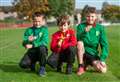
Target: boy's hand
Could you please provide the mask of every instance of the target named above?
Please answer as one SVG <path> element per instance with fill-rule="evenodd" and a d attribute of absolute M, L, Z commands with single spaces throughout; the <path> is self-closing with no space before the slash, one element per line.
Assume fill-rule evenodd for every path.
<path fill-rule="evenodd" d="M 29 36 L 29 41 L 33 41 L 34 40 L 34 36 Z"/>
<path fill-rule="evenodd" d="M 88 25 L 85 29 L 86 32 L 89 32 L 92 27 L 92 25 Z"/>
<path fill-rule="evenodd" d="M 58 47 L 61 47 L 63 40 L 61 39 L 58 43 Z"/>
<path fill-rule="evenodd" d="M 26 47 L 28 49 L 32 48 L 34 46 L 31 44 L 27 44 Z"/>
<path fill-rule="evenodd" d="M 106 62 L 98 61 L 100 60 L 95 60 L 93 63 L 97 71 L 98 69 L 99 72 L 106 73 L 107 69 L 107 67 L 105 63 Z"/>
<path fill-rule="evenodd" d="M 63 35 L 62 35 L 58 42 L 58 47 L 60 48 L 65 38 Z"/>

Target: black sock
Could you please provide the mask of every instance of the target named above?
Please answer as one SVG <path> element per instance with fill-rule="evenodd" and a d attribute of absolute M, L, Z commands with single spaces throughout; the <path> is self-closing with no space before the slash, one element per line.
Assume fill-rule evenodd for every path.
<path fill-rule="evenodd" d="M 69 64 L 68 62 L 67 67 L 72 67 L 73 65 L 74 64 Z"/>
<path fill-rule="evenodd" d="M 84 67 L 84 65 L 83 64 L 79 64 L 78 67 Z"/>

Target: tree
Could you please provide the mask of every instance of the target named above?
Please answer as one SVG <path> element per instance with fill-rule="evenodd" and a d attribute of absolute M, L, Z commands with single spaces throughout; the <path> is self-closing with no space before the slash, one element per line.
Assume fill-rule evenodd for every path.
<path fill-rule="evenodd" d="M 17 12 L 19 17 L 21 17 L 19 18 L 27 16 L 31 17 L 33 13 L 37 11 L 46 13 L 47 12 L 49 11 L 48 1 L 46 0 L 14 0 L 13 7 L 13 9 Z"/>
<path fill-rule="evenodd" d="M 0 6 L 0 10 L 6 13 L 10 12 L 12 8 L 11 6 Z"/>
<path fill-rule="evenodd" d="M 104 2 L 102 10 L 102 14 L 105 20 L 113 22 L 120 22 L 120 6 L 107 4 L 106 3 L 106 6 Z"/>
<path fill-rule="evenodd" d="M 109 4 L 108 2 L 107 2 L 103 2 L 102 8 L 104 8 L 110 5 Z"/>
<path fill-rule="evenodd" d="M 86 16 L 89 6 L 87 5 L 86 4 L 82 11 L 81 15 L 82 17 L 81 22 L 84 22 L 86 20 Z"/>
<path fill-rule="evenodd" d="M 21 17 L 28 16 L 30 17 L 33 13 L 37 11 L 46 13 L 47 15 L 51 16 L 51 15 L 55 17 L 55 18 L 62 14 L 72 14 L 74 10 L 75 0 L 14 0 L 13 7 L 14 10 L 17 11 L 18 15 Z"/>

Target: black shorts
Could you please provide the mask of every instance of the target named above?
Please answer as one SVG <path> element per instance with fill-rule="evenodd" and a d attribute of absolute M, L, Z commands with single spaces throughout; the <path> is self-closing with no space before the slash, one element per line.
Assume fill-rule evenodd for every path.
<path fill-rule="evenodd" d="M 94 56 L 90 54 L 86 53 L 85 52 L 83 59 L 85 66 L 91 65 L 92 66 L 93 66 L 92 62 L 93 64 L 93 61 L 98 60 L 100 60 L 100 57 L 98 56 Z"/>

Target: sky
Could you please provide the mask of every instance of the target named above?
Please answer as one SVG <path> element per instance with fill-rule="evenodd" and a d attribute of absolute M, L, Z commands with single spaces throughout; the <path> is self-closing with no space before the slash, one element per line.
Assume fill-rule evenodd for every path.
<path fill-rule="evenodd" d="M 76 0 L 75 3 L 75 8 L 79 8 L 83 9 L 85 5 L 87 5 L 95 7 L 100 10 L 102 7 L 103 2 L 108 2 L 109 4 L 118 5 L 120 6 L 120 0 Z"/>
<path fill-rule="evenodd" d="M 13 1 L 15 0 L 0 0 L 0 6 L 11 6 Z"/>
<path fill-rule="evenodd" d="M 80 9 L 84 8 L 85 5 L 93 6 L 97 8 L 97 9 L 101 9 L 102 7 L 103 2 L 108 2 L 110 4 L 119 5 L 120 7 L 120 0 L 75 0 L 75 8 L 82 8 Z M 0 6 L 7 6 L 10 5 L 8 6 L 13 5 L 11 3 L 15 0 L 0 0 Z"/>

